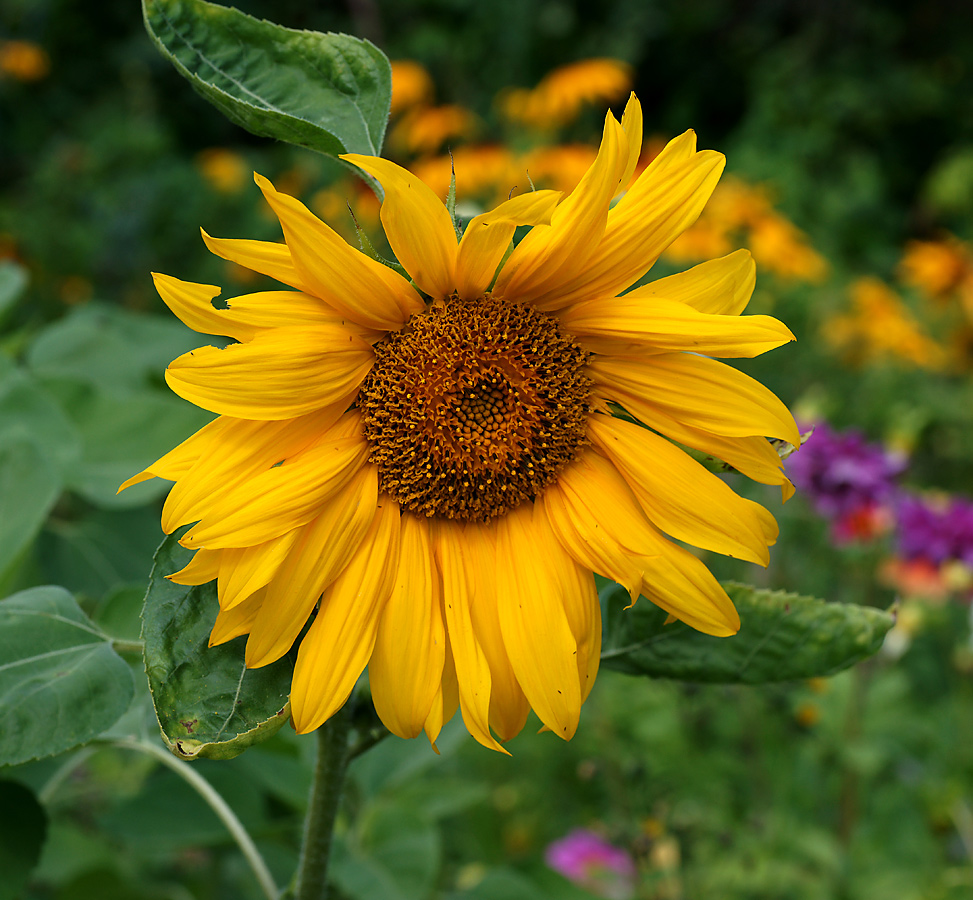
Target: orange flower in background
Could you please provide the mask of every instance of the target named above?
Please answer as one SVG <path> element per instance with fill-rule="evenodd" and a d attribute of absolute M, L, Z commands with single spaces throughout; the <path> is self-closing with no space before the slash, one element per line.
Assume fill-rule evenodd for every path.
<path fill-rule="evenodd" d="M 851 284 L 852 312 L 835 317 L 824 325 L 824 335 L 831 344 L 843 352 L 852 363 L 861 364 L 872 361 L 895 360 L 908 363 L 917 367 L 935 370 L 943 368 L 947 361 L 946 353 L 937 343 L 925 334 L 917 321 L 899 297 L 882 281 L 873 277 L 861 277 Z"/>
<path fill-rule="evenodd" d="M 381 222 L 406 278 L 348 244 L 301 203 L 255 175 L 283 230 L 285 243 L 203 237 L 213 252 L 290 286 L 213 303 L 221 289 L 156 274 L 156 287 L 169 307 L 193 330 L 237 339 L 224 349 L 203 346 L 172 361 L 165 378 L 175 393 L 219 417 L 122 486 L 161 476 L 175 481 L 161 517 L 166 533 L 189 524 L 179 543 L 197 551 L 186 569 L 168 576 L 179 584 L 217 583 L 220 610 L 210 638 L 215 645 L 247 633 L 246 665 L 267 666 L 300 642 L 290 695 L 296 730 L 313 731 L 344 704 L 366 666 L 375 710 L 392 733 L 434 739 L 458 707 L 474 739 L 493 750 L 522 730 L 531 709 L 560 738 L 572 737 L 599 666 L 601 626 L 595 571 L 705 633 L 726 636 L 739 629 L 739 616 L 717 579 L 681 542 L 766 565 L 778 532 L 772 515 L 696 462 L 679 444 L 722 459 L 753 479 L 793 492 L 769 436 L 799 444 L 794 418 L 773 393 L 720 358 L 750 358 L 794 339 L 785 325 L 765 315 L 742 316 L 756 282 L 752 258 L 742 250 L 628 292 L 671 241 L 697 218 L 723 170 L 723 155 L 697 148 L 693 131 L 672 140 L 617 203 L 640 158 L 643 113 L 633 94 L 620 121 L 608 113 L 598 153 L 574 192 L 527 191 L 472 219 L 460 240 L 443 201 L 412 173 L 385 159 L 348 153 L 343 158 L 383 184 Z M 510 243 L 518 226 L 531 229 L 514 248 Z"/>
<path fill-rule="evenodd" d="M 419 105 L 425 105 L 431 102 L 435 92 L 433 82 L 428 72 L 420 63 L 410 60 L 391 60 L 392 82 L 391 113 L 394 116 L 406 109 Z"/>
<path fill-rule="evenodd" d="M 429 157 L 411 163 L 409 168 L 439 196 L 446 197 L 454 170 L 456 179 L 456 195 L 466 201 L 477 200 L 492 203 L 505 199 L 514 188 L 522 189 L 528 184 L 525 168 L 509 149 L 501 145 L 467 145 L 456 148 L 448 155 Z"/>
<path fill-rule="evenodd" d="M 534 89 L 509 89 L 498 98 L 498 104 L 503 115 L 510 120 L 529 127 L 543 129 L 562 126 L 574 120 L 586 105 L 608 103 L 620 98 L 632 87 L 634 69 L 628 64 L 617 59 L 593 58 L 560 67 L 547 74 Z"/>
<path fill-rule="evenodd" d="M 41 47 L 33 42 L 21 40 L 0 41 L 0 73 L 24 82 L 40 80 L 46 77 L 50 70 L 50 60 L 46 51 Z"/>
<path fill-rule="evenodd" d="M 394 148 L 398 148 L 412 155 L 420 155 L 438 152 L 449 140 L 470 138 L 476 133 L 479 123 L 477 118 L 470 110 L 457 105 L 413 107 L 394 125 L 389 134 L 389 144 Z"/>
<path fill-rule="evenodd" d="M 196 157 L 196 167 L 209 184 L 220 193 L 231 194 L 240 191 L 249 178 L 250 171 L 244 158 L 238 153 L 227 148 L 213 147 L 199 152 Z"/>
<path fill-rule="evenodd" d="M 965 282 L 973 277 L 973 254 L 969 246 L 951 235 L 947 235 L 940 241 L 909 241 L 898 266 L 899 279 L 905 284 L 914 287 L 930 298 L 943 300 Z"/>

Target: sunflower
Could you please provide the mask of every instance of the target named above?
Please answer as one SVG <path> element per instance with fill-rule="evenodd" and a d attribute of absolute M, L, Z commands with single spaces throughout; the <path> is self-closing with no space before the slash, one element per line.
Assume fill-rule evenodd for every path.
<path fill-rule="evenodd" d="M 345 155 L 385 188 L 381 219 L 391 247 L 411 280 L 352 247 L 296 200 L 254 176 L 282 226 L 285 243 L 203 237 L 212 252 L 291 287 L 216 301 L 220 288 L 154 276 L 163 301 L 194 331 L 236 339 L 227 348 L 203 347 L 175 359 L 165 374 L 172 391 L 219 416 L 122 487 L 154 477 L 175 481 L 161 516 L 166 533 L 191 523 L 180 542 L 196 554 L 171 580 L 192 585 L 217 580 L 220 607 L 210 644 L 247 634 L 246 664 L 258 668 L 281 658 L 302 635 L 290 694 L 294 725 L 302 734 L 318 727 L 344 704 L 366 666 L 375 709 L 391 732 L 409 738 L 424 731 L 432 742 L 458 707 L 473 738 L 494 750 L 522 730 L 531 707 L 549 731 L 570 739 L 598 669 L 602 626 L 593 572 L 603 574 L 702 632 L 730 636 L 740 625 L 731 602 L 702 561 L 671 539 L 766 565 L 778 528 L 766 509 L 737 495 L 678 445 L 718 457 L 755 480 L 791 490 L 769 437 L 799 442 L 793 417 L 770 390 L 712 357 L 751 357 L 794 339 L 780 322 L 765 316 L 740 317 L 754 286 L 753 262 L 744 250 L 624 293 L 699 214 L 724 167 L 721 154 L 696 150 L 693 131 L 673 140 L 613 207 L 615 195 L 630 179 L 641 148 L 642 111 L 633 94 L 620 122 L 608 113 L 598 155 L 573 193 L 525 192 L 472 219 L 460 240 L 444 203 L 415 176 L 384 158 Z M 515 228 L 531 228 L 511 250 Z"/>

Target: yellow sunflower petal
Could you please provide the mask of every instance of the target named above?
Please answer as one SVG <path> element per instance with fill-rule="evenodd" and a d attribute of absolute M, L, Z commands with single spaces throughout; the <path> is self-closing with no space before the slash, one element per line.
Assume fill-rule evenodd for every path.
<path fill-rule="evenodd" d="M 749 560 L 766 566 L 769 561 L 768 545 L 776 541 L 777 527 L 770 513 L 758 504 L 740 497 L 725 483 L 667 440 L 631 422 L 594 414 L 589 421 L 589 438 L 614 464 L 625 479 L 647 515 L 656 526 L 676 539 L 725 555 Z"/>
<path fill-rule="evenodd" d="M 498 540 L 497 605 L 503 641 L 518 681 L 533 709 L 544 724 L 559 737 L 568 740 L 574 735 L 580 715 L 581 693 L 577 661 L 577 644 L 565 610 L 562 582 L 557 573 L 560 567 L 571 564 L 571 560 L 554 535 L 543 513 L 534 514 L 534 504 L 526 502 L 497 521 Z"/>
<path fill-rule="evenodd" d="M 424 724 L 424 731 L 434 751 L 440 753 L 435 743 L 443 726 L 452 719 L 459 707 L 459 693 L 457 677 L 447 630 L 445 634 L 445 656 L 441 686 L 434 699 L 429 715 Z M 442 618 L 445 622 L 445 614 L 441 607 Z"/>
<path fill-rule="evenodd" d="M 457 677 L 460 707 L 464 723 L 474 739 L 486 747 L 507 753 L 490 733 L 489 717 L 492 682 L 488 661 L 475 630 L 470 607 L 472 598 L 472 560 L 463 539 L 463 528 L 450 521 L 436 522 L 435 539 L 437 563 L 442 577 L 445 617 Z"/>
<path fill-rule="evenodd" d="M 252 547 L 232 548 L 216 551 L 197 551 L 197 553 L 208 552 L 222 554 L 218 582 L 218 597 L 221 609 L 230 609 L 259 589 L 270 583 L 297 540 L 299 528 L 288 533 Z"/>
<path fill-rule="evenodd" d="M 800 442 L 799 432 L 790 412 L 774 394 L 754 379 L 727 365 L 708 358 L 685 353 L 663 353 L 636 359 L 595 358 L 589 363 L 588 372 L 604 395 L 617 400 L 632 414 L 646 422 L 640 409 L 657 409 L 690 427 L 720 435 L 738 437 L 758 435 L 783 439 L 797 446 Z"/>
<path fill-rule="evenodd" d="M 134 485 L 157 477 L 173 481 L 180 479 L 189 472 L 222 429 L 223 425 L 219 417 L 196 432 L 146 469 L 122 483 L 118 489 L 118 493 Z"/>
<path fill-rule="evenodd" d="M 214 238 L 201 229 L 203 239 L 208 249 L 215 255 L 302 291 L 307 289 L 305 282 L 294 266 L 290 252 L 286 244 L 282 243 L 248 240 Z"/>
<path fill-rule="evenodd" d="M 398 260 L 421 290 L 433 298 L 444 298 L 454 291 L 457 250 L 456 233 L 443 201 L 416 175 L 388 160 L 357 154 L 342 154 L 341 158 L 366 171 L 381 183 L 386 194 L 379 213 L 389 243 Z"/>
<path fill-rule="evenodd" d="M 211 631 L 209 642 L 210 647 L 219 645 L 249 632 L 252 624 L 261 606 L 265 593 L 265 589 L 261 589 L 252 594 L 242 602 L 228 610 L 220 610 L 217 615 L 216 621 Z"/>
<path fill-rule="evenodd" d="M 367 663 L 375 642 L 380 615 L 394 583 L 399 555 L 400 514 L 398 504 L 383 495 L 371 528 L 353 557 L 339 577 L 326 591 L 315 619 L 301 642 L 292 682 L 291 701 L 295 729 L 299 733 L 306 733 L 318 727 L 345 703 Z"/>
<path fill-rule="evenodd" d="M 621 119 L 621 126 L 628 140 L 628 162 L 620 181 L 621 187 L 627 186 L 633 175 L 641 153 L 643 130 L 643 118 L 641 105 L 633 91 L 629 97 Z"/>
<path fill-rule="evenodd" d="M 210 504 L 203 519 L 181 538 L 180 543 L 189 548 L 205 546 L 211 549 L 254 545 L 286 533 L 311 521 L 325 504 L 336 495 L 364 464 L 370 446 L 361 436 L 335 438 L 326 436 L 278 466 L 258 474 L 246 483 Z"/>
<path fill-rule="evenodd" d="M 703 314 L 681 302 L 656 296 L 647 296 L 637 289 L 619 297 L 611 297 L 585 301 L 573 305 L 559 314 L 560 325 L 579 338 L 579 343 L 591 352 L 607 355 L 642 355 L 647 352 L 684 351 L 724 358 L 751 358 L 795 339 L 792 333 L 777 319 L 765 315 L 733 316 Z"/>
<path fill-rule="evenodd" d="M 244 341 L 263 329 L 293 326 L 313 326 L 318 325 L 339 326 L 371 343 L 385 336 L 384 332 L 365 328 L 344 317 L 317 297 L 298 291 L 264 291 L 226 299 L 227 308 L 218 312 L 231 320 L 237 333 L 228 335 Z M 249 333 L 248 337 L 240 336 Z"/>
<path fill-rule="evenodd" d="M 720 178 L 725 164 L 724 155 L 711 151 L 702 151 L 684 160 L 659 168 L 648 167 L 609 215 L 606 228 L 595 249 L 587 255 L 584 267 L 570 282 L 552 286 L 532 301 L 542 310 L 559 309 L 588 298 L 617 294 L 637 281 L 651 266 L 671 242 L 696 221 Z"/>
<path fill-rule="evenodd" d="M 565 561 L 557 573 L 562 582 L 562 594 L 565 610 L 571 630 L 577 643 L 577 665 L 582 705 L 587 698 L 593 686 L 599 668 L 602 637 L 602 623 L 600 602 L 592 570 L 579 564 L 573 558 Z"/>
<path fill-rule="evenodd" d="M 459 245 L 456 269 L 456 290 L 460 297 L 471 299 L 480 296 L 487 290 L 492 282 L 498 266 L 511 241 L 517 226 L 528 225 L 549 224 L 555 208 L 562 195 L 556 191 L 533 191 L 513 198 L 502 203 L 492 211 L 474 217 L 468 225 Z"/>
<path fill-rule="evenodd" d="M 446 635 L 442 614 L 439 579 L 435 563 L 427 519 L 407 512 L 402 518 L 398 575 L 380 621 L 377 639 L 368 665 L 369 681 L 375 709 L 381 720 L 392 733 L 404 738 L 416 737 L 425 727 L 438 694 L 440 716 L 443 710 L 441 697 Z"/>
<path fill-rule="evenodd" d="M 324 506 L 321 514 L 298 531 L 296 541 L 280 565 L 268 589 L 264 606 L 254 623 L 246 650 L 246 663 L 250 668 L 266 665 L 286 654 L 300 633 L 323 591 L 339 577 L 364 540 L 376 516 L 378 499 L 378 476 L 374 466 L 366 466 Z"/>
<path fill-rule="evenodd" d="M 252 330 L 247 332 L 243 339 L 222 330 L 230 325 L 213 305 L 211 301 L 223 291 L 220 287 L 183 281 L 174 277 L 158 273 L 152 273 L 153 282 L 160 296 L 172 312 L 188 327 L 203 334 L 231 336 L 243 341 L 252 337 Z"/>
<path fill-rule="evenodd" d="M 405 279 L 388 267 L 366 256 L 351 246 L 296 199 L 277 191 L 269 181 L 256 174 L 255 179 L 280 221 L 294 265 L 308 286 L 307 290 L 322 299 L 352 321 L 368 328 L 383 330 L 397 330 L 412 313 L 422 309 L 422 301 Z"/>
<path fill-rule="evenodd" d="M 587 262 L 605 231 L 610 202 L 618 191 L 629 160 L 629 141 L 620 125 L 609 112 L 606 117 L 602 141 L 596 159 L 573 192 L 556 208 L 550 226 L 537 225 L 516 247 L 498 277 L 494 290 L 496 294 L 523 302 L 531 301 L 571 281 Z"/>
<path fill-rule="evenodd" d="M 200 585 L 205 584 L 217 578 L 222 558 L 223 551 L 198 550 L 188 564 L 182 569 L 170 575 L 165 575 L 166 579 L 176 584 L 185 585 Z"/>
<path fill-rule="evenodd" d="M 272 329 L 257 335 L 250 342 L 234 344 L 223 349 L 204 347 L 180 356 L 170 364 L 165 373 L 167 383 L 175 393 L 198 406 L 225 415 L 248 419 L 271 420 L 295 417 L 352 396 L 373 364 L 374 355 L 367 343 L 339 325 L 314 325 Z"/>
<path fill-rule="evenodd" d="M 636 290 L 645 297 L 657 296 L 684 303 L 703 313 L 718 315 L 738 315 L 745 309 L 752 295 L 756 279 L 756 266 L 749 251 L 741 249 L 721 258 L 704 262 L 684 272 L 665 277 L 652 282 Z"/>

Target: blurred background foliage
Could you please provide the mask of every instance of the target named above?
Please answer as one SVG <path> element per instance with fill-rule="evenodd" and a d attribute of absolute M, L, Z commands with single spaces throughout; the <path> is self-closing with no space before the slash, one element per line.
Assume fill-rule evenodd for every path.
<path fill-rule="evenodd" d="M 698 226 L 653 271 L 659 275 L 749 245 L 761 271 L 751 311 L 776 314 L 794 330 L 799 342 L 742 366 L 792 405 L 802 420 L 855 428 L 909 460 L 902 482 L 923 496 L 968 498 L 973 491 L 973 18 L 965 1 L 612 0 L 599 4 L 562 0 L 349 0 L 348 4 L 241 0 L 239 9 L 292 27 L 353 33 L 373 40 L 393 59 L 420 63 L 417 93 L 394 118 L 388 152 L 432 178 L 448 145 L 457 157 L 461 208 L 472 212 L 505 182 L 510 161 L 530 159 L 529 171 L 566 182 L 593 152 L 605 103 L 578 103 L 567 118 L 517 117 L 516 102 L 559 67 L 595 57 L 619 61 L 616 112 L 630 83 L 644 104 L 648 157 L 685 128 L 728 156 L 728 177 Z M 511 760 L 484 753 L 454 729 L 440 741 L 441 758 L 421 743 L 389 739 L 354 764 L 335 877 L 346 898 L 569 898 L 592 896 L 544 867 L 543 847 L 576 826 L 590 827 L 631 852 L 639 865 L 638 898 L 956 900 L 973 896 L 973 655 L 969 633 L 969 574 L 935 563 L 926 582 L 902 577 L 894 526 L 866 528 L 841 540 L 804 495 L 782 507 L 771 491 L 749 489 L 780 517 L 782 534 L 769 571 L 708 558 L 719 575 L 849 602 L 902 606 L 894 639 L 878 659 L 827 681 L 753 689 L 695 687 L 602 674 L 570 746 L 543 735 L 519 737 Z M 265 174 L 351 236 L 350 201 L 366 230 L 377 227 L 375 202 L 329 161 L 246 134 L 212 111 L 150 46 L 135 2 L 4 0 L 0 19 L 0 596 L 43 582 L 66 586 L 107 633 L 134 640 L 165 486 L 151 481 L 116 497 L 115 488 L 208 419 L 163 388 L 163 367 L 200 340 L 172 317 L 151 288 L 150 270 L 247 293 L 262 282 L 205 252 L 198 229 L 220 236 L 279 239 L 278 227 L 249 181 L 252 169 Z M 172 773 L 117 749 L 100 749 L 72 762 L 58 757 L 0 773 L 35 788 L 49 811 L 49 838 L 30 898 L 257 897 L 240 857 L 216 819 Z M 281 882 L 291 872 L 309 774 L 310 744 L 286 730 L 232 762 L 197 763 L 251 829 Z M 122 725 L 152 734 L 143 695 Z M 463 191 L 463 179 L 500 159 L 500 171 Z M 593 69 L 563 89 L 597 94 Z"/>

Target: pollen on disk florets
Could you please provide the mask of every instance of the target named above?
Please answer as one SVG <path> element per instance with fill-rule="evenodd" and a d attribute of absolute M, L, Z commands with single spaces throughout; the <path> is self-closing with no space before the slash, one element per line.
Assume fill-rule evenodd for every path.
<path fill-rule="evenodd" d="M 481 522 L 494 518 L 543 491 L 584 444 L 591 384 L 584 369 L 588 354 L 558 331 L 556 319 L 532 308 L 488 295 L 468 301 L 452 296 L 413 316 L 401 331 L 390 335 L 375 346 L 376 361 L 359 394 L 364 436 L 371 443 L 370 460 L 378 467 L 383 489 L 404 508 L 420 514 Z"/>

